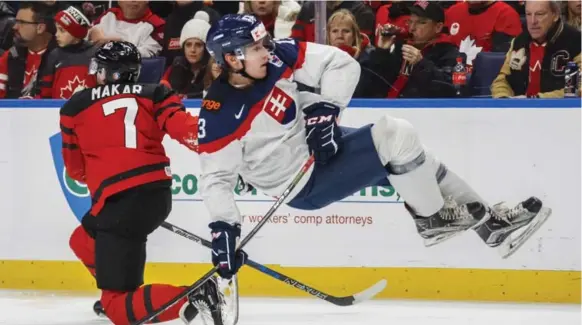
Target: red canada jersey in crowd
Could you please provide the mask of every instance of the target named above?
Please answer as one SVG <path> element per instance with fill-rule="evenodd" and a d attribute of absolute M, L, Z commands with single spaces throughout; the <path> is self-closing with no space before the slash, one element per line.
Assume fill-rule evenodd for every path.
<path fill-rule="evenodd" d="M 94 216 L 100 212 L 107 197 L 124 190 L 156 181 L 171 180 L 170 163 L 161 141 L 166 134 L 192 150 L 197 150 L 197 119 L 186 112 L 180 98 L 166 86 L 160 85 L 130 84 L 109 84 L 77 92 L 60 110 L 60 124 L 63 141 L 62 152 L 67 173 L 71 178 L 87 184 L 92 198 L 92 207 L 90 213 Z"/>
<path fill-rule="evenodd" d="M 10 64 L 15 64 L 10 58 L 12 50 L 16 51 L 14 47 L 6 51 L 0 57 L 0 98 L 6 98 L 8 84 L 10 81 L 10 77 L 17 79 L 22 78 L 22 90 L 20 95 L 25 96 L 29 96 L 32 92 L 33 85 L 37 78 L 38 70 L 41 65 L 43 56 L 47 49 L 42 50 L 38 52 L 35 52 L 28 50 L 24 65 L 24 71 L 13 70 L 24 74 L 20 76 L 14 75 L 11 76 L 9 72 L 11 70 Z"/>
<path fill-rule="evenodd" d="M 476 10 L 470 10 L 470 5 L 466 2 L 460 2 L 450 7 L 446 12 L 446 19 L 445 24 L 448 28 L 451 36 L 451 40 L 459 47 L 461 52 L 467 54 L 467 59 L 469 65 L 476 55 L 481 51 L 488 52 L 492 51 L 493 45 L 493 34 L 498 33 L 505 34 L 514 37 L 521 33 L 521 22 L 518 14 L 512 7 L 505 3 L 500 1 L 496 1 L 487 7 Z"/>
<path fill-rule="evenodd" d="M 88 73 L 90 61 L 97 48 L 90 43 L 84 41 L 78 44 L 68 46 L 64 48 L 55 48 L 49 55 L 46 64 L 38 76 L 38 81 L 39 93 L 34 97 L 39 98 L 68 99 L 76 92 L 83 89 L 94 87 L 96 84 L 95 77 Z"/>

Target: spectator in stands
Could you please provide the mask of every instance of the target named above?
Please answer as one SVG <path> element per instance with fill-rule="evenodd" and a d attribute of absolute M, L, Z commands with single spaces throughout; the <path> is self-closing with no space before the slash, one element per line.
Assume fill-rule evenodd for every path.
<path fill-rule="evenodd" d="M 381 30 L 379 26 L 391 25 L 395 27 L 394 30 L 398 38 L 405 40 L 409 37 L 408 26 L 408 21 L 410 17 L 409 2 L 400 0 L 398 1 L 391 1 L 391 3 L 380 6 L 376 14 L 376 31 Z M 380 36 L 376 35 L 376 45 L 378 45 L 379 37 Z"/>
<path fill-rule="evenodd" d="M 218 12 L 221 16 L 221 17 L 227 14 L 235 14 L 239 12 L 240 10 L 240 1 L 226 1 L 220 0 L 216 1 L 206 0 L 204 2 Z"/>
<path fill-rule="evenodd" d="M 205 46 L 207 33 L 210 28 L 209 17 L 207 13 L 203 11 L 198 11 L 192 20 L 188 21 L 183 27 L 180 38 L 180 45 L 183 50 L 182 55 L 175 58 L 173 63 L 166 71 L 161 80 L 183 97 L 181 98 L 202 98 L 204 89 L 204 78 L 207 66 L 210 56 Z"/>
<path fill-rule="evenodd" d="M 566 23 L 577 30 L 581 30 L 581 10 L 582 2 L 579 0 L 568 0 L 564 2 L 563 14 L 563 18 Z"/>
<path fill-rule="evenodd" d="M 160 53 L 162 48 L 161 43 L 164 37 L 163 33 L 165 22 L 162 18 L 152 13 L 148 6 L 148 1 L 143 0 L 137 1 L 123 0 L 119 2 L 119 8 L 111 8 L 95 21 L 95 26 L 90 30 L 89 34 L 90 40 L 99 45 L 109 41 L 121 40 L 130 42 L 136 45 L 142 57 L 147 58 L 155 56 Z"/>
<path fill-rule="evenodd" d="M 361 33 L 355 17 L 346 9 L 342 9 L 335 12 L 329 19 L 327 25 L 327 42 L 328 44 L 339 48 L 348 53 L 361 63 L 366 61 L 369 57 L 369 53 L 374 49 L 370 44 L 371 43 L 367 35 Z"/>
<path fill-rule="evenodd" d="M 221 75 L 223 71 L 221 66 L 211 57 L 207 65 L 204 77 L 204 82 L 203 80 L 204 88 L 203 97 L 205 97 L 208 89 L 214 80 L 215 80 Z"/>
<path fill-rule="evenodd" d="M 522 98 L 528 97 L 547 98 L 560 98 L 564 96 L 565 78 L 564 74 L 566 65 L 570 61 L 575 61 L 580 67 L 581 32 L 563 22 L 560 15 L 560 4 L 555 1 L 526 1 L 526 15 L 527 29 L 513 40 L 500 72 L 492 85 L 492 97 L 497 98 L 507 97 Z"/>
<path fill-rule="evenodd" d="M 14 31 L 13 28 L 15 21 L 15 11 L 4 1 L 0 1 L 0 55 L 10 48 L 13 44 Z"/>
<path fill-rule="evenodd" d="M 465 2 L 460 2 L 454 5 L 447 10 L 445 24 L 449 31 L 453 41 L 467 57 L 467 64 L 470 66 L 479 52 L 506 52 L 509 48 L 511 40 L 522 32 L 521 21 L 519 15 L 511 6 L 504 2 L 498 1 L 469 1 Z"/>
<path fill-rule="evenodd" d="M 357 23 L 362 33 L 366 34 L 372 40 L 375 23 L 375 15 L 371 8 L 362 1 L 326 1 L 327 9 L 327 20 L 336 11 L 343 9 L 349 10 L 356 18 Z M 308 2 L 304 2 L 292 30 L 292 37 L 300 41 L 307 41 L 311 42 L 315 41 L 315 26 L 314 22 L 315 12 L 315 4 L 313 0 Z"/>
<path fill-rule="evenodd" d="M 262 22 L 271 36 L 272 37 L 277 39 L 290 37 L 293 26 L 302 7 L 295 0 L 272 1 L 261 1 L 253 0 L 251 1 L 244 1 L 242 13 L 253 14 L 259 17 Z"/>
<path fill-rule="evenodd" d="M 444 30 L 445 13 L 443 7 L 432 1 L 418 1 L 410 7 L 411 15 L 409 22 L 410 39 L 406 42 L 397 39 L 396 35 L 388 36 L 380 36 L 378 47 L 372 52 L 370 58 L 366 64 L 362 64 L 362 76 L 353 97 L 406 98 L 443 97 L 455 97 L 455 90 L 452 84 L 452 69 L 461 55 Z M 383 26 L 379 28 L 386 28 L 391 26 Z"/>
<path fill-rule="evenodd" d="M 163 49 L 161 56 L 166 57 L 166 66 L 171 65 L 176 57 L 184 54 L 180 44 L 180 37 L 181 31 L 186 22 L 192 19 L 197 11 L 205 11 L 210 18 L 210 26 L 221 17 L 217 11 L 205 5 L 203 1 L 180 0 L 175 2 L 173 11 L 168 16 L 164 31 Z"/>
<path fill-rule="evenodd" d="M 47 61 L 48 53 L 57 45 L 52 41 L 53 36 L 48 30 L 48 25 L 52 23 L 51 11 L 46 5 L 41 2 L 21 2 L 16 17 L 14 27 L 14 45 L 0 57 L 0 98 L 31 98 L 34 84 L 37 76 L 38 70 L 43 68 Z"/>
<path fill-rule="evenodd" d="M 96 82 L 94 75 L 89 75 L 89 68 L 91 60 L 96 49 L 92 43 L 84 40 L 87 34 L 91 24 L 87 17 L 84 16 L 81 11 L 72 6 L 58 13 L 55 17 L 56 31 L 56 39 L 58 44 L 58 48 L 53 49 L 49 55 L 46 64 L 39 74 L 37 85 L 38 89 L 35 93 L 35 98 L 69 99 L 76 91 L 95 86 Z"/>
<path fill-rule="evenodd" d="M 502 2 L 506 3 L 512 7 L 518 14 L 521 17 L 525 16 L 525 1 L 523 0 L 512 0 L 508 1 L 504 1 Z"/>
<path fill-rule="evenodd" d="M 69 1 L 46 0 L 44 0 L 42 1 L 42 2 L 49 7 L 50 7 L 53 12 L 59 12 L 67 8 L 71 5 Z"/>

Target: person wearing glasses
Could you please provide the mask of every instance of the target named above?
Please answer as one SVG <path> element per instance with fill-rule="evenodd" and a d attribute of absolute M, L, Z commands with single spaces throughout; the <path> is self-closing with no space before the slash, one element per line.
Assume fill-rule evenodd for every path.
<path fill-rule="evenodd" d="M 14 33 L 14 45 L 0 57 L 0 98 L 27 98 L 31 97 L 34 84 L 36 80 L 37 72 L 42 69 L 43 63 L 45 63 L 49 52 L 57 46 L 53 40 L 54 27 L 51 16 L 52 12 L 50 8 L 41 2 L 26 2 L 20 4 L 13 27 Z"/>

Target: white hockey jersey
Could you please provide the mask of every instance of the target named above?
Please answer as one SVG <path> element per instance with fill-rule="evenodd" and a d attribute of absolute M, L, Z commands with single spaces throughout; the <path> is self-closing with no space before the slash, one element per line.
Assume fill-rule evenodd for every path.
<path fill-rule="evenodd" d="M 223 80 L 215 80 L 202 103 L 199 119 L 199 144 L 201 171 L 200 188 L 203 199 L 213 221 L 224 221 L 230 223 L 242 223 L 241 216 L 236 204 L 233 191 L 239 174 L 262 193 L 276 197 L 282 193 L 310 155 L 305 140 L 305 123 L 302 109 L 315 102 L 326 101 L 333 103 L 344 109 L 348 104 L 359 80 L 360 72 L 359 63 L 346 53 L 334 47 L 311 43 L 297 42 L 291 39 L 277 40 L 268 68 L 268 77 L 247 89 L 236 89 Z M 321 90 L 320 95 L 298 91 L 296 81 Z M 309 179 L 310 170 L 291 196 L 295 195 Z"/>

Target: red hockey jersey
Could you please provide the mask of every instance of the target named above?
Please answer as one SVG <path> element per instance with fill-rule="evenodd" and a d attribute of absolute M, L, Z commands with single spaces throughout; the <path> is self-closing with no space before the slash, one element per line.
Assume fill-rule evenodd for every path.
<path fill-rule="evenodd" d="M 458 3 L 449 8 L 446 12 L 446 19 L 445 24 L 448 28 L 453 42 L 459 47 L 461 52 L 467 54 L 467 62 L 470 64 L 472 60 L 480 51 L 489 52 L 494 48 L 493 39 L 496 32 L 514 37 L 521 33 L 521 22 L 518 14 L 512 7 L 505 3 L 500 1 L 496 1 L 487 7 L 477 10 L 471 9 L 469 3 L 465 2 Z"/>
<path fill-rule="evenodd" d="M 113 194 L 144 184 L 162 180 L 171 180 L 170 164 L 162 143 L 163 137 L 167 134 L 192 150 L 197 150 L 197 119 L 186 112 L 184 106 L 174 92 L 162 85 L 122 84 L 112 84 L 83 90 L 75 94 L 60 110 L 60 123 L 63 142 L 62 152 L 67 172 L 71 178 L 87 184 L 92 198 L 91 214 L 95 216 L 101 210 L 106 199 Z"/>
<path fill-rule="evenodd" d="M 69 99 L 76 91 L 96 86 L 96 81 L 94 76 L 88 74 L 90 61 L 97 48 L 88 42 L 83 42 L 78 44 L 68 46 L 64 48 L 56 48 L 52 50 L 48 57 L 47 62 L 44 66 L 38 77 L 38 85 L 39 89 L 35 97 L 40 98 Z"/>

